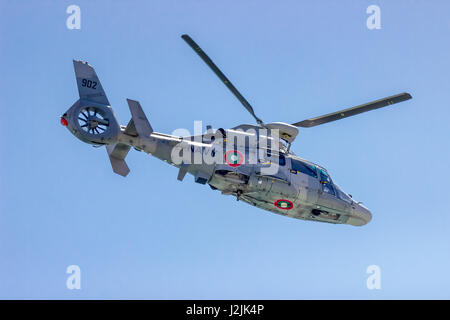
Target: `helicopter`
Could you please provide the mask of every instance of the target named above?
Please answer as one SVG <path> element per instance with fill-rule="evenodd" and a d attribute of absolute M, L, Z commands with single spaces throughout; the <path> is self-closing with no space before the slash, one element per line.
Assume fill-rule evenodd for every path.
<path fill-rule="evenodd" d="M 220 128 L 216 130 L 207 125 L 207 131 L 192 135 L 165 134 L 154 131 L 139 102 L 135 100 L 127 99 L 127 103 L 131 113 L 131 119 L 126 126 L 119 124 L 94 68 L 86 62 L 79 60 L 73 60 L 78 90 L 79 98 L 60 118 L 61 124 L 83 142 L 97 146 L 105 146 L 113 171 L 118 174 L 125 177 L 130 171 L 125 159 L 131 147 L 151 155 L 172 165 L 178 169 L 177 179 L 182 182 L 187 173 L 193 176 L 196 183 L 207 185 L 225 195 L 233 195 L 238 200 L 279 215 L 310 221 L 361 226 L 371 221 L 372 217 L 371 211 L 335 184 L 325 168 L 298 156 L 290 148 L 299 132 L 299 128 L 310 128 L 411 99 L 411 95 L 405 92 L 360 105 L 290 124 L 281 122 L 265 123 L 256 115 L 252 106 L 242 95 L 209 57 L 189 35 L 183 34 L 182 38 L 209 67 L 255 119 L 257 125 L 243 124 L 227 129 Z"/>

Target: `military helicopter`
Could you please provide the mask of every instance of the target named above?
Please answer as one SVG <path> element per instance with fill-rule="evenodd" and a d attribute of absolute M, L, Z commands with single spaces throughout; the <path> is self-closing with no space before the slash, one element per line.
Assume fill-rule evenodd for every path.
<path fill-rule="evenodd" d="M 185 34 L 182 38 L 212 70 L 241 103 L 256 121 L 256 125 L 244 124 L 228 129 L 221 128 L 214 130 L 208 125 L 205 133 L 187 136 L 173 135 L 155 132 L 138 101 L 127 99 L 132 118 L 126 126 L 119 125 L 94 68 L 86 62 L 73 60 L 75 74 L 80 98 L 61 116 L 61 124 L 82 141 L 97 146 L 105 146 L 114 172 L 125 177 L 130 172 L 125 159 L 131 147 L 154 156 L 178 168 L 178 180 L 182 181 L 187 173 L 194 175 L 194 181 L 201 184 L 207 184 L 214 190 L 219 190 L 225 195 L 234 195 L 236 199 L 277 214 L 299 219 L 337 224 L 345 224 L 360 226 L 367 224 L 372 218 L 371 212 L 334 183 L 326 169 L 316 164 L 296 156 L 291 150 L 291 146 L 299 132 L 298 128 L 309 128 L 401 102 L 412 98 L 409 93 L 402 93 L 357 106 L 290 124 L 280 122 L 266 123 L 256 116 L 254 109 L 207 55 L 191 37 Z"/>

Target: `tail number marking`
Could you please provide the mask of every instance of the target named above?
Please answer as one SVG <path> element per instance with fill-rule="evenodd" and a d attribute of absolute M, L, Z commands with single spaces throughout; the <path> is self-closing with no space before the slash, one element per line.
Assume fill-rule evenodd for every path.
<path fill-rule="evenodd" d="M 82 79 L 82 86 L 85 87 L 90 88 L 95 90 L 97 85 L 97 83 L 98 82 L 85 79 Z"/>

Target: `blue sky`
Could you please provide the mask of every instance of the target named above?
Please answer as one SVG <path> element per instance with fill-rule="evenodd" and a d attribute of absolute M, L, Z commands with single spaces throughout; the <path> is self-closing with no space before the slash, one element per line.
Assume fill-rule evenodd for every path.
<path fill-rule="evenodd" d="M 0 1 L 0 298 L 29 298 L 246 299 L 334 299 L 450 298 L 450 243 L 449 177 L 450 59 L 448 1 L 287 1 L 281 3 L 270 1 Z M 118 118 L 125 125 L 130 117 L 125 98 L 139 99 L 155 131 L 170 133 L 177 128 L 193 129 L 194 119 L 217 128 L 252 122 L 252 118 L 179 36 L 189 33 L 206 51 L 246 97 L 264 121 L 294 122 L 405 91 L 412 93 L 414 100 L 315 128 L 301 130 L 292 150 L 302 157 L 325 166 L 336 182 L 373 211 L 373 220 L 364 227 L 311 223 L 275 215 L 236 201 L 193 182 L 192 176 L 179 183 L 176 169 L 147 155 L 132 151 L 126 159 L 132 171 L 126 179 L 112 173 L 105 150 L 81 143 L 59 124 L 59 117 L 78 97 L 71 59 L 84 59 L 95 67 Z M 374 264 L 381 267 L 382 290 L 366 289 L 366 267 Z M 70 264 L 81 267 L 81 290 L 67 290 L 65 270 Z M 81 7 L 81 30 L 66 29 L 66 8 L 73 3 Z M 381 30 L 366 29 L 366 8 L 373 3 L 381 7 Z"/>

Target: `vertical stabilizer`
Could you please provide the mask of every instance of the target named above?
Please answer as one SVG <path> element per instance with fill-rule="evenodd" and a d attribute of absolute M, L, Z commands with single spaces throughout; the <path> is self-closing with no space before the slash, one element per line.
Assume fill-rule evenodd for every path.
<path fill-rule="evenodd" d="M 76 76 L 77 85 L 79 93 L 80 99 L 88 100 L 94 102 L 106 105 L 110 105 L 99 79 L 96 74 L 95 69 L 86 62 L 78 61 L 74 60 L 73 62 Z"/>

